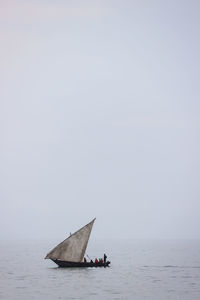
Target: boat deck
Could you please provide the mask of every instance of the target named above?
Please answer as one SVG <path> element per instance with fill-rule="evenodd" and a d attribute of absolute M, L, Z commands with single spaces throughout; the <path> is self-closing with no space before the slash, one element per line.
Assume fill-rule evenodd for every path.
<path fill-rule="evenodd" d="M 105 262 L 101 263 L 100 262 L 96 263 L 92 262 L 71 262 L 67 261 L 55 260 L 52 259 L 52 261 L 56 263 L 59 267 L 61 267 L 66 268 L 64 267 L 72 268 L 76 267 L 79 268 L 96 267 L 109 267 L 110 261 Z"/>

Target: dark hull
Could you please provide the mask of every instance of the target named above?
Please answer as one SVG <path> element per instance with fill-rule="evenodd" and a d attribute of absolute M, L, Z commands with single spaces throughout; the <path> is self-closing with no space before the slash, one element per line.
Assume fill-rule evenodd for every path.
<path fill-rule="evenodd" d="M 110 263 L 108 260 L 106 263 L 98 263 L 100 262 L 96 263 L 86 262 L 87 263 L 83 262 L 70 262 L 58 260 L 51 260 L 54 262 L 60 267 L 64 268 L 68 267 L 69 268 L 80 268 L 84 267 L 82 268 L 93 267 L 108 267 Z"/>

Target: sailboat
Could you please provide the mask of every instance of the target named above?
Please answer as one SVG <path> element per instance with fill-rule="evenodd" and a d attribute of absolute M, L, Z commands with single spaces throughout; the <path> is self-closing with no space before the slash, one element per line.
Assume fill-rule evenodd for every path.
<path fill-rule="evenodd" d="M 105 260 L 106 256 L 104 254 L 104 260 L 105 261 L 101 260 L 94 262 L 93 261 L 87 262 L 84 258 L 84 262 L 83 260 L 91 232 L 94 222 L 96 218 L 89 223 L 74 233 L 72 234 L 67 238 L 50 251 L 46 256 L 45 259 L 50 259 L 60 267 L 108 267 L 110 263 L 111 262 Z"/>

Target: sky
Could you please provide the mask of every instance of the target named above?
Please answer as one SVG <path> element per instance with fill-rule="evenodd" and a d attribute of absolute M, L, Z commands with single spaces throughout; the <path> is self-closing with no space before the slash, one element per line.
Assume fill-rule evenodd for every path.
<path fill-rule="evenodd" d="M 169 0 L 82 1 L 46 0 L 0 0 L 0 139 L 0 239 L 29 239 L 64 238 L 96 217 L 93 233 L 93 238 L 200 238 L 200 137 L 200 59 L 200 2 L 193 0 L 189 1 Z"/>

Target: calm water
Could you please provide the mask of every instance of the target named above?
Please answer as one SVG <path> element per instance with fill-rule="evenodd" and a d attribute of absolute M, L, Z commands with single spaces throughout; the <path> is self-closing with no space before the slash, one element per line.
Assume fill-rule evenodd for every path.
<path fill-rule="evenodd" d="M 200 240 L 169 240 L 165 241 L 149 240 L 130 240 L 96 241 L 92 239 L 87 252 L 89 256 L 93 256 L 101 257 L 105 250 L 112 263 L 110 268 L 68 269 L 59 269 L 52 261 L 43 259 L 47 252 L 56 245 L 59 241 L 45 241 L 1 242 L 0 247 L 1 266 L 0 279 L 0 299 L 4 300 L 11 299 L 39 299 L 106 299 L 169 299 L 200 299 Z"/>

